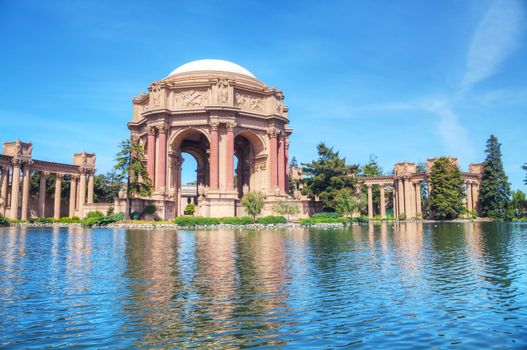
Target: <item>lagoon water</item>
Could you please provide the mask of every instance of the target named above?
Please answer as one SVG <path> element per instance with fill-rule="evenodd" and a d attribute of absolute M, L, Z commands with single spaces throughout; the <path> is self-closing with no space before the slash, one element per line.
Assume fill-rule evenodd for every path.
<path fill-rule="evenodd" d="M 459 348 L 527 348 L 527 225 L 502 223 L 430 224 L 407 223 L 396 225 L 369 225 L 342 229 L 302 229 L 248 231 L 126 230 L 70 228 L 0 228 L 0 348 L 83 347 L 210 348 L 264 347 L 297 348 L 442 348 L 455 345 Z"/>

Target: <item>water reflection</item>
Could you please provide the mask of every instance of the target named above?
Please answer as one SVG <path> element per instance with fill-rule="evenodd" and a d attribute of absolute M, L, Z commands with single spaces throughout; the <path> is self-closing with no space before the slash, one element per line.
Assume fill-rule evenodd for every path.
<path fill-rule="evenodd" d="M 76 345 L 105 347 L 224 348 L 263 346 L 316 348 L 360 345 L 364 347 L 420 348 L 441 347 L 459 343 L 466 347 L 504 346 L 527 347 L 527 332 L 523 321 L 527 315 L 527 226 L 485 223 L 426 225 L 415 223 L 384 223 L 344 229 L 303 229 L 251 231 L 143 231 L 133 230 L 37 229 L 5 228 L 0 233 L 0 347 L 31 347 Z"/>

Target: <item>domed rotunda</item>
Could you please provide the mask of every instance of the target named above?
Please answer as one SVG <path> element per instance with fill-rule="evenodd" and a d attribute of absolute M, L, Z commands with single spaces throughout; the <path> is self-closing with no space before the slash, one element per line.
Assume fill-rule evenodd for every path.
<path fill-rule="evenodd" d="M 164 219 L 171 219 L 184 213 L 186 202 L 182 200 L 183 192 L 181 181 L 182 152 L 195 157 L 197 165 L 196 188 L 196 215 L 216 217 L 244 215 L 239 199 L 250 190 L 264 192 L 266 204 L 264 211 L 271 212 L 272 203 L 288 197 L 288 138 L 292 131 L 288 126 L 288 107 L 283 103 L 284 95 L 279 89 L 269 87 L 258 79 L 247 69 L 237 64 L 225 60 L 206 59 L 194 61 L 181 65 L 160 81 L 151 83 L 147 94 L 143 93 L 133 99 L 133 120 L 128 123 L 132 138 L 138 140 L 146 150 L 147 169 L 154 186 L 153 194 L 147 198 L 136 199 L 133 204 L 134 210 L 140 210 L 145 204 L 155 204 L 158 215 Z"/>

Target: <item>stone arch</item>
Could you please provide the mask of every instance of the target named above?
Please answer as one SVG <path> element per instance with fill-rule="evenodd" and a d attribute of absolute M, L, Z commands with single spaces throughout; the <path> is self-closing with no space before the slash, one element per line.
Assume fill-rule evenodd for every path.
<path fill-rule="evenodd" d="M 208 132 L 208 128 L 202 127 L 185 127 L 187 128 L 182 128 L 175 131 L 171 133 L 168 143 L 171 149 L 176 150 L 180 147 L 181 143 L 187 138 L 197 134 L 198 135 L 202 135 L 206 140 L 206 141 L 210 143 L 210 136 Z"/>
<path fill-rule="evenodd" d="M 240 130 L 235 134 L 234 141 L 234 153 L 238 160 L 238 163 L 235 169 L 236 179 L 236 189 L 240 198 L 245 192 L 254 190 L 265 191 L 265 169 L 260 168 L 261 164 L 266 164 L 267 157 L 265 150 L 265 143 L 258 133 L 248 130 Z"/>

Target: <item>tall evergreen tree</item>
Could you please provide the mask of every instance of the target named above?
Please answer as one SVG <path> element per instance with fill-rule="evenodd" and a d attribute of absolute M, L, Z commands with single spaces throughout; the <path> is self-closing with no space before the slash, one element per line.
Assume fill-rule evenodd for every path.
<path fill-rule="evenodd" d="M 463 200 L 464 196 L 464 185 L 462 176 L 458 166 L 445 157 L 441 157 L 435 161 L 434 166 L 432 167 L 429 179 L 431 190 L 429 200 L 430 215 L 434 218 L 443 220 L 446 219 L 456 219 L 464 210 Z"/>
<path fill-rule="evenodd" d="M 510 200 L 510 185 L 503 168 L 503 164 L 501 158 L 501 145 L 495 136 L 491 135 L 487 141 L 486 152 L 487 155 L 484 164 L 484 170 L 482 178 L 479 199 L 480 210 L 482 216 L 498 219 L 507 219 Z"/>
<path fill-rule="evenodd" d="M 523 170 L 527 171 L 527 163 L 525 163 L 522 167 Z M 524 184 L 527 185 L 527 173 L 526 176 L 524 180 Z"/>
<path fill-rule="evenodd" d="M 356 181 L 355 176 L 358 170 L 358 165 L 346 165 L 345 158 L 341 158 L 338 151 L 334 151 L 332 147 L 327 147 L 322 141 L 317 147 L 318 154 L 319 158 L 310 163 L 303 164 L 304 184 L 303 192 L 313 198 L 318 195 L 323 206 L 324 210 L 335 211 L 334 198 L 338 190 L 345 188 L 354 189 Z"/>

